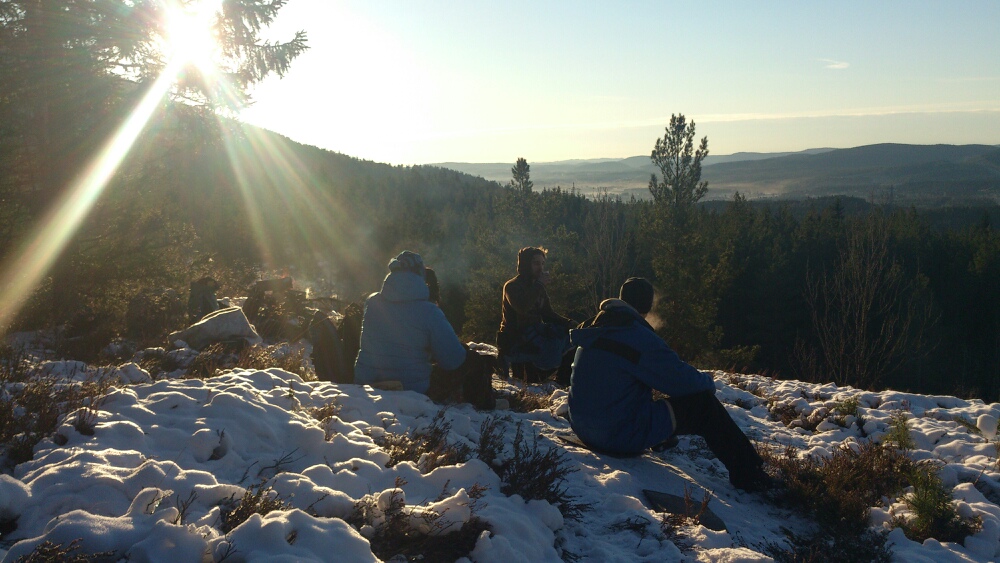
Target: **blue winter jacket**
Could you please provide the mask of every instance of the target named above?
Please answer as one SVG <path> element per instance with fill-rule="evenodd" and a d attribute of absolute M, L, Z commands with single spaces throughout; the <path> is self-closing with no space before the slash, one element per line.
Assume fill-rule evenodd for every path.
<path fill-rule="evenodd" d="M 570 331 L 571 345 L 578 346 L 573 364 L 569 403 L 572 428 L 583 441 L 595 449 L 620 454 L 636 454 L 669 438 L 675 429 L 672 411 L 666 401 L 653 401 L 652 388 L 674 397 L 680 397 L 715 388 L 712 378 L 686 363 L 659 337 L 637 311 L 622 300 L 610 299 L 603 302 L 599 314 L 581 328 Z"/>
<path fill-rule="evenodd" d="M 424 280 L 420 275 L 407 271 L 396 271 L 389 274 L 384 280 L 381 292 L 374 294 L 367 300 L 362 325 L 360 347 L 355 366 L 355 382 L 359 384 L 371 384 L 384 381 L 400 381 L 404 389 L 425 393 L 429 387 L 432 361 L 445 370 L 454 370 L 464 362 L 467 353 L 440 308 L 428 300 L 429 292 Z"/>

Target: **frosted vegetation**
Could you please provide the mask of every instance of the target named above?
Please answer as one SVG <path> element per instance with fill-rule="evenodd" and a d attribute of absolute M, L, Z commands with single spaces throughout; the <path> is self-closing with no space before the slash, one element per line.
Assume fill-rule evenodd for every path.
<path fill-rule="evenodd" d="M 439 406 L 420 394 L 318 382 L 280 368 L 222 369 L 201 379 L 188 377 L 196 352 L 184 348 L 168 352 L 177 358 L 170 371 L 152 363 L 99 368 L 78 361 L 43 361 L 41 350 L 6 348 L 3 367 L 6 474 L 0 475 L 0 513 L 6 561 L 43 554 L 111 561 L 243 561 L 258 560 L 371 561 L 424 555 L 425 560 L 516 561 L 603 560 L 791 561 L 810 553 L 818 560 L 863 560 L 950 561 L 988 561 L 1000 554 L 1000 487 L 996 435 L 1000 405 L 973 400 L 775 380 L 763 376 L 714 372 L 718 395 L 739 425 L 768 453 L 768 469 L 783 485 L 765 494 L 746 494 L 731 487 L 724 469 L 699 438 L 682 437 L 677 448 L 626 460 L 604 456 L 562 442 L 557 435 L 568 430 L 565 390 L 549 386 L 526 389 L 496 380 L 515 408 L 497 413 L 476 412 L 468 405 Z M 728 531 L 711 531 L 694 519 L 652 511 L 642 495 L 643 488 L 688 496 L 695 509 L 702 501 L 727 524 Z M 51 430 L 38 428 L 33 444 L 25 432 L 39 395 L 60 401 Z M 285 344 L 269 351 L 273 364 L 304 356 Z"/>

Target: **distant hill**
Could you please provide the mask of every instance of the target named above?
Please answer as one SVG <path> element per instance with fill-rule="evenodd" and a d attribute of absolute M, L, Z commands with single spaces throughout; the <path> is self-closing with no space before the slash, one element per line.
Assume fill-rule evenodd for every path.
<path fill-rule="evenodd" d="M 793 153 L 742 153 L 707 157 L 702 177 L 710 183 L 707 199 L 729 199 L 736 190 L 752 198 L 799 198 L 838 195 L 890 197 L 899 202 L 935 205 L 981 199 L 1000 200 L 1000 147 L 991 145 L 912 145 L 887 143 L 844 149 L 819 148 Z M 650 174 L 658 172 L 646 155 L 620 159 L 573 160 L 545 163 L 531 163 L 531 173 L 536 189 L 560 187 L 566 189 L 574 187 L 586 193 L 605 187 L 614 193 L 649 198 L 647 187 Z M 442 163 L 437 165 L 499 182 L 509 181 L 512 163 L 494 164 Z"/>
<path fill-rule="evenodd" d="M 840 195 L 888 197 L 904 202 L 933 204 L 981 199 L 992 199 L 1000 196 L 1000 149 L 990 145 L 924 145 L 878 144 L 809 155 L 794 155 L 766 160 L 725 163 L 704 168 L 703 176 L 716 191 L 716 196 L 738 190 L 749 195 L 794 198 Z"/>
<path fill-rule="evenodd" d="M 585 192 L 606 188 L 619 192 L 637 188 L 645 189 L 651 174 L 658 171 L 647 155 L 616 159 L 611 158 L 579 159 L 549 162 L 531 162 L 531 177 L 536 189 L 561 187 L 565 189 L 575 187 Z M 450 169 L 504 183 L 510 180 L 512 163 L 472 163 L 446 162 L 431 165 Z M 705 166 L 725 163 L 769 159 L 793 155 L 818 154 L 834 150 L 828 147 L 795 152 L 762 153 L 746 152 L 718 156 L 710 155 L 705 162 Z"/>

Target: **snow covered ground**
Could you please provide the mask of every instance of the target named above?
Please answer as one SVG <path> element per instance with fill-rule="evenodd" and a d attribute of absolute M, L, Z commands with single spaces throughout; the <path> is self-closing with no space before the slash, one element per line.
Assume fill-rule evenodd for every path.
<path fill-rule="evenodd" d="M 441 467 L 426 473 L 409 461 L 385 468 L 389 456 L 372 440 L 386 432 L 401 433 L 430 424 L 441 408 L 420 394 L 304 381 L 299 376 L 274 368 L 261 371 L 232 370 L 206 380 L 167 378 L 154 381 L 134 363 L 108 375 L 121 382 L 96 409 L 92 431 L 80 432 L 69 415 L 55 435 L 36 446 L 34 459 L 16 467 L 12 475 L 0 475 L 0 520 L 17 519 L 17 527 L 0 545 L 5 561 L 13 561 L 44 541 L 67 544 L 80 537 L 80 553 L 113 552 L 106 560 L 155 561 L 233 561 L 376 561 L 365 536 L 344 521 L 367 494 L 380 509 L 393 496 L 404 499 L 415 526 L 430 509 L 457 528 L 474 513 L 493 529 L 481 534 L 469 558 L 476 562 L 561 561 L 563 551 L 594 561 L 770 561 L 758 548 L 765 541 L 782 542 L 781 526 L 805 531 L 809 522 L 769 503 L 760 495 L 738 492 L 728 482 L 726 471 L 697 438 L 682 437 L 677 448 L 632 459 L 612 458 L 562 443 L 555 435 L 570 428 L 564 417 L 566 391 L 552 389 L 553 409 L 525 413 L 506 412 L 505 436 L 511 442 L 518 422 L 540 437 L 541 446 L 563 448 L 580 470 L 568 475 L 567 491 L 593 507 L 578 521 L 567 520 L 548 502 L 503 496 L 497 474 L 481 460 Z M 982 517 L 983 529 L 964 543 L 912 542 L 897 529 L 888 536 L 897 561 L 991 561 L 1000 554 L 1000 505 L 1000 480 L 994 443 L 1000 404 L 892 392 L 859 392 L 854 389 L 715 372 L 717 394 L 747 434 L 769 444 L 795 446 L 806 454 L 827 455 L 839 445 L 885 434 L 892 412 L 908 411 L 915 459 L 936 459 L 945 465 L 940 475 L 959 501 L 959 513 Z M 645 503 L 641 490 L 652 489 L 683 495 L 686 487 L 699 500 L 706 490 L 711 496 L 709 507 L 728 524 L 728 533 L 695 526 L 684 530 L 689 547 L 672 543 L 659 534 L 659 516 Z M 220 529 L 220 505 L 264 479 L 292 508 L 251 517 L 226 535 Z M 444 411 L 451 428 L 450 442 L 476 446 L 485 414 L 459 404 Z M 763 396 L 822 420 L 814 432 L 771 420 Z M 76 380 L 95 374 L 91 368 L 71 361 L 40 364 L 38 370 Z M 855 395 L 865 424 L 822 411 Z M 906 507 L 898 502 L 872 509 L 872 523 L 883 526 Z M 331 405 L 336 414 L 324 424 L 309 414 L 309 409 Z M 488 487 L 482 499 L 470 501 L 473 486 Z M 633 529 L 649 521 L 646 535 Z"/>

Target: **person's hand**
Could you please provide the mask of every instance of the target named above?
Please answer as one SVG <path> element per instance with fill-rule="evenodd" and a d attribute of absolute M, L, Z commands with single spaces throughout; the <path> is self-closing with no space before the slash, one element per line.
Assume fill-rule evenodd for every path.
<path fill-rule="evenodd" d="M 547 285 L 550 280 L 550 275 L 548 271 L 542 271 L 541 275 L 539 276 L 538 281 L 543 285 Z"/>

